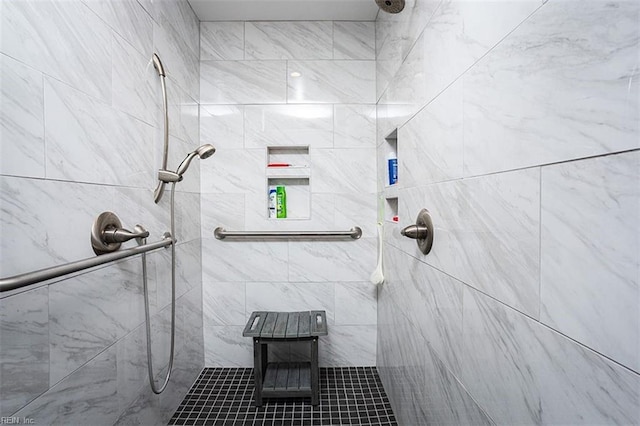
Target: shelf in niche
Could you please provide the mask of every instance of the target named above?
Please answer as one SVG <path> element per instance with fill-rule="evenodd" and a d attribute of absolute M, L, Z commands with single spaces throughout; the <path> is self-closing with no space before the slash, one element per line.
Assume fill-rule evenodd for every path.
<path fill-rule="evenodd" d="M 398 131 L 396 127 L 389 135 L 385 137 L 385 143 L 383 147 L 384 151 L 385 169 L 385 189 L 397 186 L 398 180 L 392 185 L 389 184 L 390 180 L 389 171 L 388 160 L 393 152 L 396 158 L 399 166 L 398 145 Z"/>
<path fill-rule="evenodd" d="M 390 178 L 389 158 L 398 158 L 398 130 L 396 128 L 385 137 L 385 142 L 382 147 L 384 156 L 385 166 L 385 176 L 383 192 L 384 201 L 384 218 L 385 222 L 398 223 L 392 219 L 398 216 L 398 192 L 399 194 L 398 180 L 393 184 L 389 184 Z M 391 155 L 393 152 L 394 156 Z"/>
<path fill-rule="evenodd" d="M 287 177 L 269 177 L 267 180 L 267 206 L 266 210 L 268 218 L 269 211 L 268 208 L 268 189 L 273 186 L 284 185 L 286 193 L 287 218 L 270 218 L 270 220 L 280 221 L 285 220 L 295 220 L 310 219 L 311 205 L 311 196 L 309 178 Z"/>
<path fill-rule="evenodd" d="M 308 179 L 310 176 L 310 167 L 267 167 L 266 172 L 266 176 L 269 178 L 295 178 Z"/>
<path fill-rule="evenodd" d="M 266 217 L 274 221 L 306 220 L 310 219 L 311 205 L 309 146 L 268 146 L 267 151 L 267 163 L 265 168 L 266 184 Z M 285 186 L 287 203 L 287 218 L 269 218 L 269 188 L 279 185 Z M 269 167 L 269 164 L 287 164 L 290 166 L 278 167 Z"/>
<path fill-rule="evenodd" d="M 267 169 L 292 169 L 290 170 L 309 168 L 309 146 L 271 146 L 267 148 Z M 292 167 L 268 167 L 268 165 L 273 163 L 290 164 Z"/>
<path fill-rule="evenodd" d="M 398 223 L 395 221 L 393 221 L 393 217 L 398 216 L 398 197 L 385 197 L 385 222 Z"/>

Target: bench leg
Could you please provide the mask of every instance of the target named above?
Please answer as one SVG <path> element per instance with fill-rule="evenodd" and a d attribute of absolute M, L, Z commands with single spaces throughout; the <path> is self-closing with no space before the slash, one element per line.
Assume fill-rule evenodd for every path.
<path fill-rule="evenodd" d="M 317 337 L 312 339 L 311 344 L 311 401 L 313 406 L 317 406 L 319 403 L 319 378 L 318 355 L 318 341 Z"/>
<path fill-rule="evenodd" d="M 255 400 L 255 406 L 258 407 L 262 406 L 262 399 L 263 379 L 266 371 L 267 357 L 267 345 L 260 344 L 259 339 L 254 339 L 254 374 L 255 390 L 254 394 Z"/>

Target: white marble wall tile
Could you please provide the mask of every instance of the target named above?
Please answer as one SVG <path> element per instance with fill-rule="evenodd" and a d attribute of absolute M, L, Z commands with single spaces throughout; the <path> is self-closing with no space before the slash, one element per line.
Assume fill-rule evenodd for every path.
<path fill-rule="evenodd" d="M 431 19 L 425 33 L 424 57 L 429 59 L 426 69 L 425 78 L 429 79 L 430 94 L 438 92 L 444 88 L 493 47 L 538 8 L 542 6 L 538 0 L 522 0 L 511 2 L 482 2 L 459 0 L 452 0 L 443 2 Z"/>
<path fill-rule="evenodd" d="M 390 82 L 385 92 L 381 95 L 379 103 L 387 105 L 382 125 L 390 131 L 406 122 L 410 118 L 434 97 L 437 93 L 433 87 L 436 82 L 431 78 L 427 78 L 427 68 L 431 63 L 425 51 L 426 37 L 423 33 L 417 40 L 415 44 L 395 74 L 390 78 Z"/>
<path fill-rule="evenodd" d="M 541 287 L 541 319 L 545 324 L 635 370 L 640 372 L 640 211 L 640 154 L 636 152 L 560 164 L 542 168 Z"/>
<path fill-rule="evenodd" d="M 140 395 L 122 412 L 114 424 L 120 426 L 136 426 L 143 425 L 162 424 L 161 411 L 160 407 L 159 396 L 153 393 L 149 385 L 142 387 Z"/>
<path fill-rule="evenodd" d="M 331 194 L 310 194 L 310 200 L 311 208 L 309 218 L 280 220 L 268 218 L 267 205 L 267 191 L 265 187 L 264 195 L 260 194 L 247 194 L 245 198 L 246 203 L 245 207 L 244 230 L 308 230 L 308 231 L 333 229 L 335 227 L 334 212 L 334 196 Z M 288 196 L 292 187 L 290 185 L 287 189 Z"/>
<path fill-rule="evenodd" d="M 344 241 L 328 241 L 290 242 L 289 257 L 289 280 L 302 282 L 343 281 L 366 281 L 375 267 L 375 238 L 363 238 L 358 240 Z"/>
<path fill-rule="evenodd" d="M 403 58 L 400 43 L 401 38 L 400 31 L 395 29 L 395 23 L 390 21 L 380 20 L 376 21 L 375 27 L 376 35 L 376 99 L 379 100 L 385 92 L 392 78 L 398 70 L 402 63 Z"/>
<path fill-rule="evenodd" d="M 212 239 L 204 239 L 202 243 L 203 263 L 203 282 L 222 281 L 234 282 L 251 280 L 256 281 L 283 281 L 287 279 L 288 273 L 288 247 L 286 242 L 240 241 L 227 241 Z"/>
<path fill-rule="evenodd" d="M 324 336 L 319 339 L 319 367 L 371 366 L 375 365 L 376 359 L 376 344 L 377 338 L 376 325 L 338 325 L 330 327 L 328 336 Z"/>
<path fill-rule="evenodd" d="M 202 229 L 201 234 L 202 238 L 212 238 L 215 228 L 222 227 L 228 230 L 241 230 L 245 229 L 245 221 L 244 217 L 245 207 L 245 194 L 203 194 L 201 197 L 201 219 Z"/>
<path fill-rule="evenodd" d="M 402 13 L 396 14 L 379 13 L 376 23 L 376 44 L 378 71 L 378 98 L 386 88 L 390 78 L 394 76 L 399 67 L 418 37 L 422 32 L 441 2 L 441 0 L 408 0 Z"/>
<path fill-rule="evenodd" d="M 393 132 L 407 121 L 407 119 L 413 115 L 412 111 L 412 107 L 408 104 L 405 105 L 400 102 L 396 102 L 389 100 L 386 92 L 378 103 L 376 108 L 377 118 L 376 122 L 377 126 L 377 131 L 376 142 L 378 147 L 385 143 L 385 139 Z"/>
<path fill-rule="evenodd" d="M 114 342 L 139 325 L 143 320 L 144 307 L 143 302 L 141 265 L 139 259 L 121 262 L 50 286 L 49 301 L 50 359 L 50 383 L 54 384 L 74 371 Z"/>
<path fill-rule="evenodd" d="M 119 402 L 120 406 L 119 411 L 124 412 L 128 407 L 139 395 L 142 387 L 148 387 L 147 357 L 146 346 L 146 332 L 144 324 L 135 329 L 116 343 L 117 357 L 117 389 Z"/>
<path fill-rule="evenodd" d="M 181 192 L 175 194 L 175 205 L 176 237 L 179 242 L 188 242 L 199 239 L 201 235 L 200 210 L 200 195 L 196 192 L 191 193 Z"/>
<path fill-rule="evenodd" d="M 111 101 L 111 32 L 107 25 L 102 21 L 84 4 L 78 1 L 52 2 L 30 1 L 3 2 L 0 25 L 2 29 L 2 40 L 0 49 L 3 53 L 48 75 L 65 82 L 84 92 L 107 101 Z M 82 55 L 69 54 L 69 52 L 82 52 Z"/>
<path fill-rule="evenodd" d="M 140 4 L 135 0 L 120 0 L 116 2 L 105 0 L 81 0 L 92 10 L 118 34 L 129 43 L 134 46 L 137 51 L 150 58 L 153 47 L 153 20 Z"/>
<path fill-rule="evenodd" d="M 415 346 L 419 349 L 415 355 L 418 361 L 418 370 L 423 376 L 417 379 L 419 385 L 418 389 L 410 392 L 418 396 L 414 410 L 417 411 L 416 417 L 424 421 L 445 425 L 488 425 L 495 424 L 480 407 L 436 353 L 424 340 L 418 339 Z M 417 378 L 408 370 L 409 382 Z M 410 335 L 402 341 L 409 341 Z"/>
<path fill-rule="evenodd" d="M 201 366 L 195 375 L 193 370 L 178 363 L 176 363 L 170 384 L 164 392 L 159 397 L 159 405 L 161 416 L 161 422 L 158 424 L 168 424 L 173 415 L 197 378 L 202 368 Z"/>
<path fill-rule="evenodd" d="M 335 148 L 368 148 L 376 146 L 376 109 L 375 105 L 334 105 L 334 144 Z"/>
<path fill-rule="evenodd" d="M 140 53 L 130 44 L 119 36 L 114 35 L 112 41 L 113 50 L 112 69 L 112 104 L 114 108 L 131 115 L 148 124 L 156 126 L 160 122 L 161 116 L 161 87 L 156 71 L 150 64 L 150 59 Z"/>
<path fill-rule="evenodd" d="M 116 347 L 112 346 L 83 366 L 61 382 L 54 386 L 41 396 L 15 414 L 15 416 L 22 418 L 30 418 L 37 424 L 65 425 L 74 424 L 113 424 L 120 414 L 117 391 L 117 376 Z"/>
<path fill-rule="evenodd" d="M 389 274 L 394 274 L 396 267 L 405 268 L 409 273 L 408 279 L 400 282 L 401 287 L 394 298 L 399 307 L 403 307 L 402 311 L 407 317 L 412 325 L 438 356 L 442 363 L 452 372 L 459 375 L 460 371 L 462 354 L 463 284 L 460 282 L 414 258 L 400 255 L 403 259 L 397 264 L 391 266 Z"/>
<path fill-rule="evenodd" d="M 204 330 L 205 352 L 205 367 L 253 367 L 253 354 L 252 339 L 242 336 L 244 326 L 210 326 L 205 324 Z"/>
<path fill-rule="evenodd" d="M 333 33 L 332 22 L 326 21 L 300 21 L 278 22 L 266 21 L 262 22 L 245 22 L 245 59 L 262 60 L 293 59 L 333 59 L 332 42 Z"/>
<path fill-rule="evenodd" d="M 528 169 L 520 171 L 491 175 L 408 190 L 399 198 L 401 218 L 413 218 L 424 207 L 431 212 L 434 225 L 434 247 L 424 262 L 536 318 L 539 316 L 539 235 L 540 169 Z M 402 250 L 418 258 L 424 258 L 414 241 L 403 238 L 400 242 Z"/>
<path fill-rule="evenodd" d="M 202 165 L 202 194 L 230 193 L 237 194 L 262 194 L 266 189 L 266 183 L 264 173 L 266 162 L 266 153 L 264 149 L 248 149 L 244 150 L 232 149 L 218 149 L 215 154 Z"/>
<path fill-rule="evenodd" d="M 348 230 L 358 225 L 363 231 L 363 237 L 370 238 L 377 238 L 377 230 L 376 225 L 377 221 L 376 210 L 376 193 L 358 193 L 354 192 L 347 194 L 334 194 L 334 209 L 335 213 L 334 228 L 341 230 Z"/>
<path fill-rule="evenodd" d="M 200 105 L 200 140 L 202 144 L 207 143 L 211 144 L 218 149 L 239 149 L 244 147 L 244 106 L 226 105 Z"/>
<path fill-rule="evenodd" d="M 383 368 L 378 367 L 395 414 L 400 422 L 408 424 L 478 425 L 493 424 L 477 405 L 472 398 L 440 359 L 437 354 L 403 315 L 395 314 L 390 317 L 391 321 L 383 326 L 379 327 L 379 346 L 385 354 L 385 363 Z M 402 311 L 393 303 L 393 310 Z"/>
<path fill-rule="evenodd" d="M 390 83 L 385 94 L 388 102 L 405 106 L 405 120 L 409 118 L 450 84 L 503 37 L 520 23 L 541 4 L 536 0 L 529 0 L 514 2 L 492 2 L 486 3 L 452 0 L 442 2 L 431 18 L 423 33 L 418 37 L 395 74 L 389 75 Z"/>
<path fill-rule="evenodd" d="M 238 104 L 261 103 L 285 103 L 287 98 L 287 66 L 285 61 L 201 61 L 201 104 Z"/>
<path fill-rule="evenodd" d="M 538 332 L 540 347 L 546 349 L 539 357 L 539 376 L 541 380 L 542 415 L 543 424 L 632 424 L 637 421 L 640 410 L 640 378 L 638 374 L 613 362 L 561 335 L 539 326 Z"/>
<path fill-rule="evenodd" d="M 167 18 L 164 14 L 154 23 L 154 46 L 158 55 L 161 59 L 167 76 L 174 80 L 192 99 L 198 100 L 200 92 L 200 80 L 199 76 L 200 68 L 199 57 L 197 45 L 200 37 L 195 37 L 195 42 L 190 43 L 182 37 L 178 31 L 170 22 L 171 18 Z M 179 3 L 183 2 L 163 2 L 162 4 Z"/>
<path fill-rule="evenodd" d="M 348 194 L 357 192 L 362 193 L 376 193 L 376 177 L 374 173 L 376 162 L 376 151 L 372 149 L 353 149 L 316 149 L 310 150 L 311 166 L 313 173 L 313 193 L 320 193 Z"/>
<path fill-rule="evenodd" d="M 638 116 L 640 109 L 640 86 L 637 81 L 637 53 L 640 37 L 637 27 L 640 6 L 635 2 L 617 2 L 548 2 L 470 71 L 464 78 L 465 102 L 465 173 L 475 174 L 548 163 L 640 147 Z"/>
<path fill-rule="evenodd" d="M 249 319 L 252 312 L 257 311 L 266 311 L 287 312 L 317 310 L 326 310 L 327 321 L 330 326 L 334 324 L 335 306 L 334 283 L 320 282 L 310 282 L 298 283 L 290 281 L 285 283 L 265 282 L 247 282 L 246 287 L 246 304 L 245 321 Z"/>
<path fill-rule="evenodd" d="M 3 416 L 9 416 L 45 391 L 49 388 L 49 335 L 48 312 L 48 287 L 43 287 L 6 298 L 0 300 L 0 374 L 2 378 L 0 385 L 0 410 Z"/>
<path fill-rule="evenodd" d="M 176 336 L 176 353 L 175 358 L 178 373 L 176 377 L 178 384 L 185 387 L 184 392 L 190 387 L 203 367 L 204 363 L 203 322 L 203 302 L 202 285 L 194 288 L 177 300 L 176 308 L 181 319 L 177 324 L 179 325 Z M 182 400 L 184 393 L 176 395 L 177 403 Z"/>
<path fill-rule="evenodd" d="M 189 94 L 182 89 L 176 83 L 172 78 L 167 79 L 167 91 L 169 114 L 169 128 L 170 134 L 190 144 L 194 149 L 198 146 L 199 136 L 199 106 L 197 102 L 189 96 Z M 155 98 L 161 100 L 160 91 L 156 91 Z M 156 121 L 163 124 L 164 117 L 160 116 L 161 120 Z M 156 138 L 162 141 L 162 135 Z"/>
<path fill-rule="evenodd" d="M 333 59 L 375 60 L 375 22 L 351 22 L 335 21 L 333 24 Z"/>
<path fill-rule="evenodd" d="M 150 155 L 153 131 L 150 126 L 117 111 L 105 104 L 54 80 L 47 78 L 45 82 L 45 128 L 47 177 L 56 179 L 146 187 L 149 183 L 153 159 Z"/>
<path fill-rule="evenodd" d="M 44 115 L 43 78 L 42 74 L 18 62 L 7 56 L 0 54 L 0 91 L 2 99 L 0 106 L 0 152 L 1 156 L 0 165 L 0 173 L 7 175 L 14 175 L 40 177 L 44 177 L 45 172 L 44 165 L 45 158 L 44 131 Z"/>
<path fill-rule="evenodd" d="M 201 261 L 201 240 L 198 238 L 185 243 L 178 243 L 176 247 L 177 275 L 179 282 L 177 285 L 178 295 L 186 294 L 191 294 L 202 286 Z M 179 291 L 183 288 L 183 291 Z"/>
<path fill-rule="evenodd" d="M 377 320 L 377 287 L 369 282 L 366 281 L 362 282 L 339 282 L 335 283 L 335 323 L 338 325 L 359 325 L 376 324 Z"/>
<path fill-rule="evenodd" d="M 147 265 L 149 295 L 150 311 L 151 315 L 154 315 L 171 303 L 171 252 L 168 248 L 167 250 L 160 250 L 148 253 L 146 257 Z M 176 286 L 181 285 L 176 274 Z M 184 290 L 184 286 L 180 286 L 180 290 Z M 178 292 L 178 288 L 175 290 Z"/>
<path fill-rule="evenodd" d="M 199 20 L 188 2 L 183 0 L 152 0 L 154 11 L 150 12 L 158 23 L 164 19 L 170 24 L 177 35 L 184 41 L 185 47 L 189 48 L 191 52 L 195 54 L 196 59 L 199 55 L 200 29 Z M 140 2 L 144 5 L 145 0 Z"/>
<path fill-rule="evenodd" d="M 211 280 L 203 283 L 203 306 L 204 322 L 205 326 L 222 326 L 227 325 L 244 326 L 246 322 L 245 313 L 245 283 L 237 282 L 223 282 Z"/>
<path fill-rule="evenodd" d="M 463 380 L 470 392 L 498 424 L 534 423 L 540 424 L 631 424 L 636 421 L 639 407 L 640 383 L 638 375 L 614 363 L 507 307 L 470 289 L 465 289 L 464 328 L 465 354 L 463 365 Z"/>
<path fill-rule="evenodd" d="M 171 307 L 167 306 L 151 317 L 151 341 L 152 361 L 156 382 L 161 382 L 166 374 L 170 356 L 171 319 Z M 176 327 L 178 327 L 178 323 L 181 319 L 176 313 Z"/>
<path fill-rule="evenodd" d="M 287 103 L 375 103 L 375 61 L 355 61 L 288 61 L 287 77 L 288 82 Z M 298 77 L 290 76 L 295 72 L 301 73 Z"/>
<path fill-rule="evenodd" d="M 0 260 L 0 275 L 9 276 L 93 256 L 94 252 L 88 243 L 87 236 L 94 220 L 100 212 L 112 209 L 113 191 L 110 187 L 51 181 L 2 177 L 0 181 L 0 233 L 2 234 L 3 250 Z"/>
<path fill-rule="evenodd" d="M 541 387 L 539 373 L 533 366 L 540 351 L 539 344 L 533 330 L 533 323 L 510 309 L 499 306 L 472 289 L 464 289 L 464 322 L 463 383 L 478 402 L 498 424 L 542 424 Z"/>
<path fill-rule="evenodd" d="M 258 148 L 276 146 L 309 146 L 323 148 L 333 147 L 333 107 L 329 105 L 247 105 L 245 109 L 245 147 L 250 148 Z"/>
<path fill-rule="evenodd" d="M 244 22 L 200 22 L 200 60 L 241 60 L 245 59 L 244 55 L 245 37 L 245 26 Z"/>
<path fill-rule="evenodd" d="M 186 243 L 181 243 L 178 236 L 179 242 L 176 247 L 176 298 L 182 297 L 187 292 L 200 287 L 201 281 L 201 258 L 200 249 L 201 243 L 199 239 L 193 240 Z M 171 304 L 171 250 L 167 249 L 162 251 L 154 252 L 151 256 L 147 256 L 148 260 L 148 265 L 154 266 L 149 275 L 153 279 L 151 273 L 155 272 L 155 285 L 157 288 L 157 305 L 159 309 L 163 309 Z"/>
<path fill-rule="evenodd" d="M 399 175 L 398 184 L 405 188 L 463 177 L 463 93 L 461 81 L 458 81 L 441 94 L 403 126 L 398 129 L 398 149 Z"/>

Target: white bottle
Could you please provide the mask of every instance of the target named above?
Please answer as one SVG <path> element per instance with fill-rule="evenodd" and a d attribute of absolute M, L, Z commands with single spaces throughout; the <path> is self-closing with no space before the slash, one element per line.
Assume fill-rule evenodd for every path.
<path fill-rule="evenodd" d="M 277 198 L 276 192 L 277 194 L 276 186 L 269 186 L 269 218 L 275 218 L 277 217 L 276 210 L 276 196 Z"/>

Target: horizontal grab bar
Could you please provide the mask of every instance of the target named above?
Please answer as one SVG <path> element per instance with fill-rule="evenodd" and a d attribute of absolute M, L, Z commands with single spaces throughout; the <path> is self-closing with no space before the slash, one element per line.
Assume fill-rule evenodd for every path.
<path fill-rule="evenodd" d="M 214 231 L 214 237 L 220 240 L 228 237 L 241 238 L 254 238 L 277 239 L 300 239 L 323 238 L 340 238 L 349 237 L 355 239 L 359 239 L 362 235 L 362 229 L 357 226 L 348 231 L 228 231 L 221 227 L 217 227 Z"/>
<path fill-rule="evenodd" d="M 154 243 L 147 244 L 129 249 L 106 254 L 43 269 L 31 272 L 0 279 L 0 292 L 4 292 L 14 290 L 51 279 L 59 277 L 90 268 L 161 248 L 169 246 L 175 242 L 169 233 L 166 233 L 163 239 Z"/>

